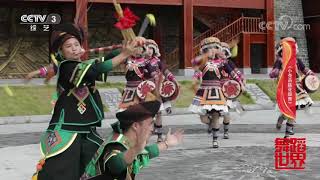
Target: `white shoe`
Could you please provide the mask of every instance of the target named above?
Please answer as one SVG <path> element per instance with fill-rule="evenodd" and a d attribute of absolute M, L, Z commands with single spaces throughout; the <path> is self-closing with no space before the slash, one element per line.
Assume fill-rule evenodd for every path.
<path fill-rule="evenodd" d="M 218 148 L 219 147 L 218 142 L 217 140 L 213 140 L 212 145 L 213 148 Z"/>
<path fill-rule="evenodd" d="M 228 132 L 224 132 L 224 134 L 223 138 L 225 139 L 229 139 L 229 135 Z"/>

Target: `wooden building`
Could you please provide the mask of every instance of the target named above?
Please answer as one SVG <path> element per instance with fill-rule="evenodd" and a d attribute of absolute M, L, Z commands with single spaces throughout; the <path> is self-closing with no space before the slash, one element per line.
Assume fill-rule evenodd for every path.
<path fill-rule="evenodd" d="M 171 0 L 117 0 L 123 7 L 128 6 L 143 19 L 144 14 L 149 13 L 155 14 L 157 21 L 157 26 L 148 31 L 146 36 L 155 39 L 158 43 L 161 49 L 162 58 L 166 61 L 170 69 L 182 75 L 191 75 L 193 72 L 191 66 L 191 59 L 198 54 L 200 41 L 205 38 L 211 36 L 216 36 L 222 41 L 227 42 L 235 38 L 240 39 L 238 56 L 235 61 L 238 66 L 243 70 L 245 74 L 258 73 L 266 73 L 272 67 L 274 60 L 274 40 L 275 32 L 272 26 L 266 29 L 260 27 L 263 22 L 274 21 L 274 0 Z M 87 11 L 82 12 L 88 29 L 89 36 L 88 41 L 90 49 L 94 46 L 102 46 L 104 43 L 93 41 L 97 34 L 107 27 L 112 27 L 115 20 L 113 16 L 114 10 L 111 0 L 88 0 Z M 63 21 L 72 21 L 77 6 L 82 0 L 19 0 L 18 2 L 12 3 L 6 3 L 5 6 L 16 9 L 15 13 L 19 13 L 19 8 L 29 7 L 38 9 L 47 8 L 47 13 L 54 12 L 62 15 Z M 109 32 L 96 40 L 105 40 L 105 43 L 116 43 L 115 39 L 121 39 L 120 33 L 113 30 L 108 29 Z M 0 42 L 1 40 L 1 26 L 0 28 Z M 9 57 L 10 53 L 7 53 L 7 60 Z M 37 36 L 35 33 L 30 36 Z"/>
<path fill-rule="evenodd" d="M 306 31 L 307 45 L 308 49 L 309 59 L 310 68 L 314 71 L 319 73 L 320 71 L 320 6 L 315 5 L 315 1 L 313 0 L 302 0 L 304 15 L 304 21 L 307 26 L 305 27 L 310 27 L 304 31 Z"/>

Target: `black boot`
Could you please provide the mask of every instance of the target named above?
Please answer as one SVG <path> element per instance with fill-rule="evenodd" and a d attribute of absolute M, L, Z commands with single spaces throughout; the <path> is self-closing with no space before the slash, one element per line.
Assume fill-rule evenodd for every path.
<path fill-rule="evenodd" d="M 207 132 L 209 134 L 213 133 L 212 132 L 212 128 L 210 126 L 212 122 L 212 119 L 213 121 L 211 114 L 209 117 L 208 115 L 209 122 Z"/>
<path fill-rule="evenodd" d="M 276 126 L 277 129 L 280 130 L 282 126 L 282 124 L 285 119 L 284 115 L 280 115 L 278 118 Z"/>
<path fill-rule="evenodd" d="M 223 122 L 224 128 L 224 134 L 223 138 L 225 139 L 229 139 L 229 133 L 228 135 L 229 128 L 229 124 L 231 123 L 227 123 Z"/>
<path fill-rule="evenodd" d="M 294 125 L 287 122 L 286 124 L 286 128 L 285 137 L 286 138 L 290 137 L 290 135 L 294 135 L 295 134 L 293 129 L 294 127 Z"/>

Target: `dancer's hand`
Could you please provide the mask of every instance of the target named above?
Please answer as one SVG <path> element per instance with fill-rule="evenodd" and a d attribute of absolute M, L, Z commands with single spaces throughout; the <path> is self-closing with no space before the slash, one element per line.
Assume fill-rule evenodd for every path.
<path fill-rule="evenodd" d="M 38 71 L 34 71 L 29 73 L 25 76 L 24 83 L 29 83 L 33 77 L 39 74 L 39 72 Z"/>
<path fill-rule="evenodd" d="M 315 73 L 314 72 L 310 70 L 307 74 L 308 75 L 315 75 Z"/>
<path fill-rule="evenodd" d="M 135 56 L 142 53 L 141 50 L 142 49 L 141 46 L 145 45 L 146 39 L 142 37 L 136 37 L 136 38 L 130 41 L 125 41 L 123 44 L 122 52 L 121 53 L 125 55 L 127 57 L 131 56 Z"/>
<path fill-rule="evenodd" d="M 121 53 L 122 54 L 126 57 L 128 57 L 134 55 L 138 53 L 138 48 L 136 48 L 137 42 L 133 41 L 125 41 L 123 44 L 122 50 Z"/>
<path fill-rule="evenodd" d="M 184 133 L 183 129 L 179 129 L 172 134 L 171 133 L 171 128 L 169 128 L 169 130 L 166 136 L 165 141 L 165 142 L 169 147 L 178 145 L 178 144 L 182 143 L 183 137 L 183 131 Z"/>
<path fill-rule="evenodd" d="M 245 85 L 242 81 L 240 84 L 242 92 L 245 92 L 246 90 Z"/>
<path fill-rule="evenodd" d="M 36 75 L 38 74 L 35 72 L 31 72 L 27 74 L 25 78 L 25 80 L 29 81 Z"/>
<path fill-rule="evenodd" d="M 246 84 L 246 79 L 245 80 L 243 77 L 242 82 L 245 87 L 247 83 Z"/>
<path fill-rule="evenodd" d="M 142 46 L 148 41 L 143 37 L 137 36 L 139 37 L 137 37 L 132 41 L 136 41 L 137 45 L 138 46 Z"/>

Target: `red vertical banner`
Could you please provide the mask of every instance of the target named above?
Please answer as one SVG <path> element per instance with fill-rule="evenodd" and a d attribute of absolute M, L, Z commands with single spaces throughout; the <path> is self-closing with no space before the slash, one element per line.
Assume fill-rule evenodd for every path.
<path fill-rule="evenodd" d="M 82 28 L 83 28 L 84 34 L 83 44 L 82 45 L 84 49 L 87 52 L 80 58 L 83 59 L 88 59 L 88 55 L 87 50 L 89 49 L 88 44 L 88 27 L 87 12 L 87 8 L 88 0 L 75 0 L 76 4 L 76 12 L 75 14 L 74 23 Z"/>
<path fill-rule="evenodd" d="M 282 45 L 283 50 L 282 51 L 283 55 L 282 60 L 282 71 L 279 77 L 279 79 L 277 89 L 277 103 L 280 110 L 284 115 L 292 119 L 296 119 L 296 64 L 296 47 L 295 42 L 291 41 L 284 41 L 283 40 Z"/>

